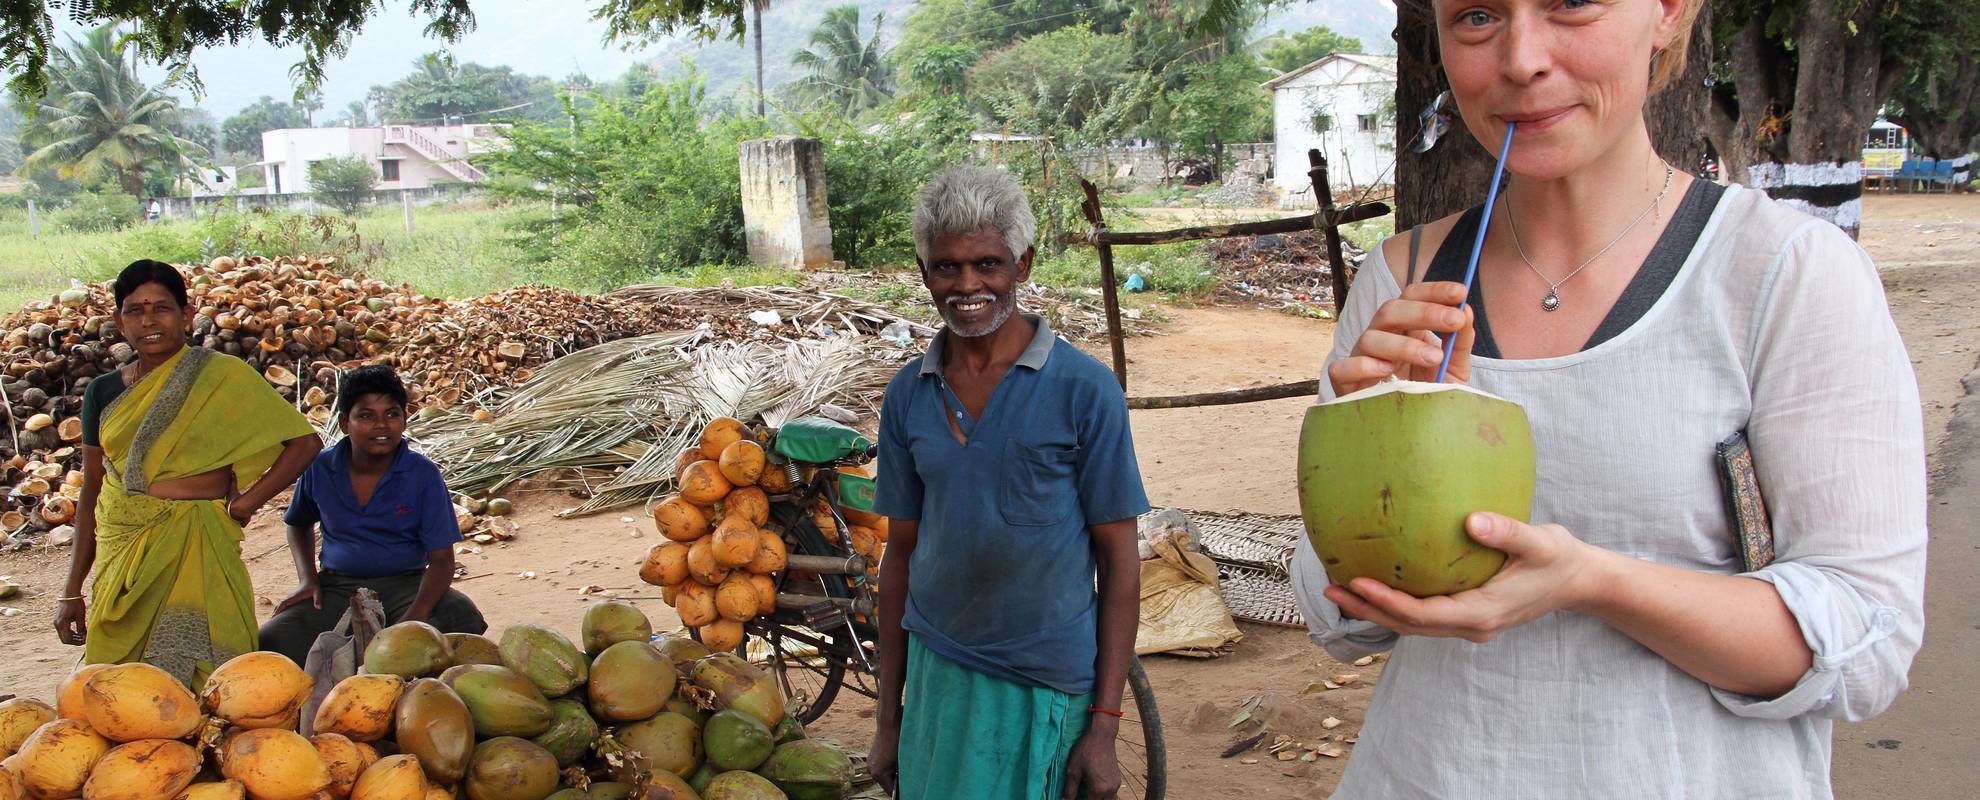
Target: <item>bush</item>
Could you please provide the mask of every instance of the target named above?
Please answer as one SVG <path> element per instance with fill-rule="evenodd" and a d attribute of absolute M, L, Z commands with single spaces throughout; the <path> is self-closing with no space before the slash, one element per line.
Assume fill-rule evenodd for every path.
<path fill-rule="evenodd" d="M 745 260 L 739 161 L 739 142 L 769 134 L 766 123 L 753 115 L 704 118 L 704 92 L 698 77 L 692 76 L 651 87 L 640 97 L 621 98 L 593 95 L 597 107 L 574 124 L 521 122 L 504 132 L 506 146 L 489 155 L 490 190 L 502 199 L 544 202 L 547 208 L 524 216 L 516 228 L 522 253 L 567 284 L 590 289 L 608 289 L 661 273 L 706 264 L 738 264 Z"/>
<path fill-rule="evenodd" d="M 309 179 L 312 190 L 312 197 L 316 202 L 333 207 L 347 214 L 355 213 L 362 207 L 376 186 L 378 175 L 369 161 L 356 155 L 313 162 L 309 166 Z"/>
<path fill-rule="evenodd" d="M 885 125 L 872 132 L 861 131 L 842 118 L 813 119 L 802 126 L 806 135 L 823 139 L 834 256 L 850 265 L 866 267 L 913 264 L 915 256 L 911 220 L 915 197 L 921 186 L 947 165 L 965 161 L 968 132 L 966 109 L 953 114 L 938 101 L 907 119 Z"/>
<path fill-rule="evenodd" d="M 49 220 L 57 231 L 88 233 L 119 231 L 138 222 L 142 216 L 136 201 L 128 195 L 103 193 L 80 195 L 64 207 L 49 214 Z"/>

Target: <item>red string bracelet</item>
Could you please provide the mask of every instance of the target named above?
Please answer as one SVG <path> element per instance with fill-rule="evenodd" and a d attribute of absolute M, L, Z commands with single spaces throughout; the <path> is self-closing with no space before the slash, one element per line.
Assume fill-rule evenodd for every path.
<path fill-rule="evenodd" d="M 1124 713 L 1118 710 L 1102 708 L 1095 706 L 1089 706 L 1088 713 L 1096 713 L 1109 715 L 1118 718 L 1124 718 Z"/>

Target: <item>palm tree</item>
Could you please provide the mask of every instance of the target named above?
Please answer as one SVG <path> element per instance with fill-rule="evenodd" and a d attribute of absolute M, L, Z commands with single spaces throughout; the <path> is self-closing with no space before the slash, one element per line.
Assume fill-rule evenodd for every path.
<path fill-rule="evenodd" d="M 810 73 L 796 82 L 796 89 L 803 97 L 824 104 L 849 118 L 884 103 L 894 95 L 893 66 L 880 45 L 883 15 L 875 13 L 872 36 L 862 41 L 858 6 L 842 5 L 828 10 L 818 27 L 809 36 L 809 47 L 794 53 L 792 64 Z"/>
<path fill-rule="evenodd" d="M 37 148 L 22 161 L 21 172 L 53 166 L 61 176 L 89 183 L 113 181 L 134 197 L 143 197 L 147 169 L 164 169 L 174 178 L 195 168 L 194 158 L 205 159 L 207 149 L 174 133 L 178 129 L 182 111 L 178 99 L 141 81 L 133 68 L 125 63 L 112 26 L 104 26 L 91 31 L 52 58 L 49 93 L 36 104 L 33 122 L 24 139 Z"/>

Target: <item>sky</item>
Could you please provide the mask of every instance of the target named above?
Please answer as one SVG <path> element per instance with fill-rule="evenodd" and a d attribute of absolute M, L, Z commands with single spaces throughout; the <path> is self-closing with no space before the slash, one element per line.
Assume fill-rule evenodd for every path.
<path fill-rule="evenodd" d="M 522 73 L 560 78 L 580 71 L 596 80 L 618 76 L 641 56 L 604 43 L 605 23 L 591 19 L 592 0 L 474 0 L 477 27 L 450 48 L 458 61 L 509 66 Z M 333 116 L 352 101 L 362 100 L 371 86 L 386 84 L 405 76 L 422 54 L 448 47 L 443 41 L 424 36 L 425 18 L 412 15 L 403 0 L 394 0 L 353 37 L 347 55 L 328 64 L 323 83 L 324 109 L 319 116 Z M 197 103 L 220 121 L 265 95 L 288 101 L 296 89 L 288 69 L 301 60 L 301 47 L 277 48 L 257 39 L 240 45 L 200 50 L 193 59 L 206 90 Z M 59 14 L 55 18 L 58 43 L 84 30 Z M 146 79 L 162 80 L 165 71 L 152 66 L 145 71 Z"/>

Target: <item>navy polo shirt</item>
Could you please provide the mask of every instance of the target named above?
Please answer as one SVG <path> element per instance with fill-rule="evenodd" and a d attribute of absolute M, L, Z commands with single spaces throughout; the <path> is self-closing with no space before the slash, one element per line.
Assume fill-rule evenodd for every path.
<path fill-rule="evenodd" d="M 902 626 L 933 652 L 973 670 L 1022 684 L 1081 694 L 1092 690 L 1097 652 L 1096 564 L 1089 526 L 1138 516 L 1149 509 L 1134 453 L 1124 395 L 1110 369 L 1055 336 L 1041 317 L 1024 315 L 1038 327 L 1035 338 L 994 389 L 980 419 L 971 418 L 942 375 L 944 330 L 923 356 L 905 366 L 891 382 L 883 398 L 875 511 L 891 518 L 919 521 Z M 958 442 L 944 416 L 951 413 L 969 443 Z"/>
<path fill-rule="evenodd" d="M 426 568 L 428 551 L 450 547 L 461 539 L 450 496 L 437 465 L 402 442 L 386 475 L 380 481 L 366 505 L 357 504 L 350 473 L 350 441 L 347 437 L 319 454 L 299 479 L 284 522 L 292 526 L 320 525 L 322 542 L 320 568 L 356 578 L 374 578 L 418 571 Z"/>

